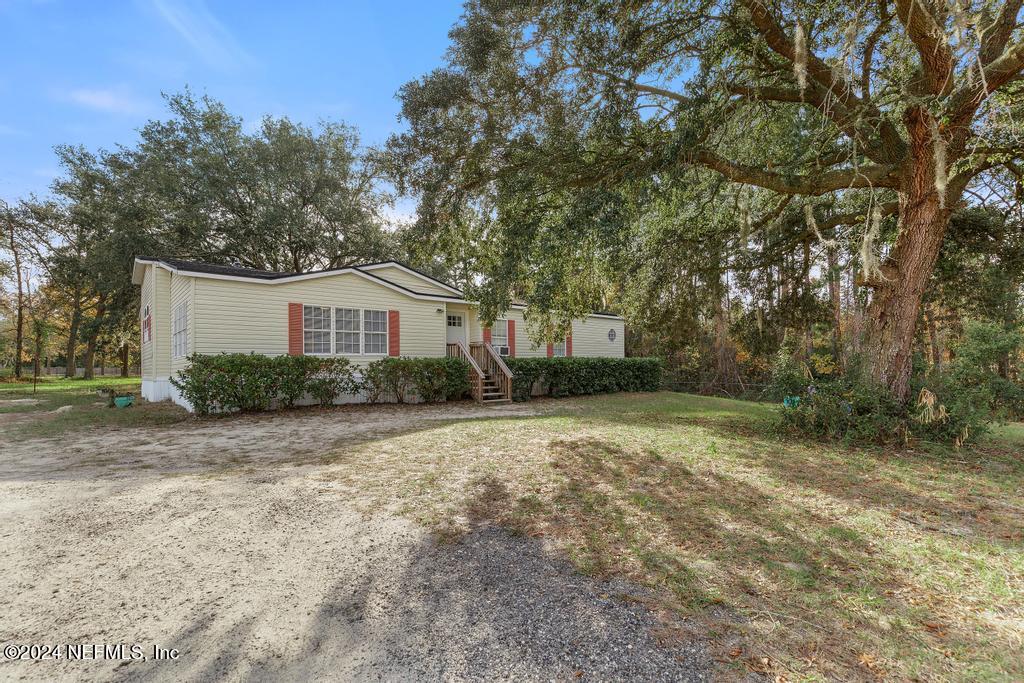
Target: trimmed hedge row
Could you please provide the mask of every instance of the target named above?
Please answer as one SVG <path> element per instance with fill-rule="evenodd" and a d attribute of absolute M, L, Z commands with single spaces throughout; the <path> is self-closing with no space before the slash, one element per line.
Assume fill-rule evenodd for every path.
<path fill-rule="evenodd" d="M 559 357 L 553 358 L 506 358 L 506 362 L 513 374 L 513 398 L 518 401 L 529 400 L 534 384 L 538 382 L 544 387 L 547 395 L 556 397 L 625 391 L 657 391 L 661 385 L 662 361 L 657 358 Z"/>
<path fill-rule="evenodd" d="M 331 405 L 338 395 L 364 392 L 371 403 L 389 400 L 403 402 L 415 395 L 428 402 L 461 398 L 469 389 L 469 363 L 459 358 L 386 358 L 370 363 L 357 375 L 349 359 L 283 355 L 275 357 L 253 354 L 225 354 L 211 355 L 193 354 L 188 358 L 189 366 L 170 380 L 197 413 L 269 410 L 276 399 L 279 406 L 292 407 L 307 394 L 323 405 Z"/>

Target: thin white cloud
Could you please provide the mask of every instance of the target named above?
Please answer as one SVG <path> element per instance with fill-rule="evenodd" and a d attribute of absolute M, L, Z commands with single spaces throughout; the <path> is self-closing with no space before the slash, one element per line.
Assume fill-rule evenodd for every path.
<path fill-rule="evenodd" d="M 138 99 L 123 89 L 102 88 L 98 89 L 86 88 L 76 88 L 60 95 L 60 98 L 73 103 L 87 108 L 105 112 L 121 114 L 135 114 L 143 112 L 147 109 L 146 103 Z"/>
<path fill-rule="evenodd" d="M 199 55 L 210 66 L 224 70 L 231 70 L 254 63 L 254 58 L 242 48 L 228 30 L 210 11 L 203 0 L 153 0 L 153 6 L 162 19 L 178 33 Z"/>

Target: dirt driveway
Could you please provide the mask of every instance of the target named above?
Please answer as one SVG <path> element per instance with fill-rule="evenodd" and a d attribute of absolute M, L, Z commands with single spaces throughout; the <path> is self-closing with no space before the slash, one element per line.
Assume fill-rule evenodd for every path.
<path fill-rule="evenodd" d="M 706 680 L 711 660 L 701 642 L 662 637 L 687 626 L 650 613 L 643 605 L 645 593 L 630 584 L 596 582 L 579 575 L 540 542 L 483 525 L 455 543 L 444 544 L 387 505 L 368 506 L 361 491 L 326 473 L 358 463 L 323 460 L 323 454 L 430 422 L 528 414 L 538 408 L 516 405 L 486 408 L 465 404 L 444 407 L 366 407 L 237 419 L 191 421 L 169 428 L 95 430 L 75 439 L 13 441 L 0 433 L 0 645 L 85 645 L 85 661 L 56 660 L 12 662 L 0 655 L 0 679 L 12 680 L 98 679 L 102 680 L 461 679 L 611 679 Z M 153 646 L 177 650 L 176 660 L 154 661 Z M 118 644 L 129 649 L 104 655 L 101 646 Z"/>

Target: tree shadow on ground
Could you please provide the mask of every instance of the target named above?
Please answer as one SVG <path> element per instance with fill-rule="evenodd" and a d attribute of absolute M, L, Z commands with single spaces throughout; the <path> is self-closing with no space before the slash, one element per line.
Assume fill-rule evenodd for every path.
<path fill-rule="evenodd" d="M 180 661 L 167 665 L 149 663 L 127 667 L 117 680 L 165 680 L 172 677 L 198 681 L 238 678 L 248 680 L 565 680 L 642 680 L 709 681 L 714 667 L 703 641 L 659 640 L 658 632 L 683 622 L 668 615 L 658 616 L 645 607 L 646 591 L 624 581 L 594 581 L 579 575 L 569 563 L 546 552 L 539 541 L 484 524 L 455 543 L 442 545 L 428 536 L 396 557 L 369 555 L 354 572 L 314 599 L 318 606 L 295 632 L 282 628 L 275 637 L 295 644 L 285 657 L 261 651 L 256 633 L 274 624 L 274 611 L 248 614 L 237 622 L 212 628 L 207 618 L 179 631 L 167 644 L 182 651 Z"/>
<path fill-rule="evenodd" d="M 704 622 L 708 633 L 718 635 L 717 657 L 742 661 L 752 670 L 776 674 L 798 671 L 833 678 L 875 678 L 918 645 L 944 649 L 957 640 L 968 653 L 984 627 L 949 635 L 950 625 L 928 631 L 920 624 L 942 622 L 943 615 L 931 612 L 912 576 L 899 569 L 873 541 L 827 508 L 816 509 L 796 499 L 710 467 L 697 470 L 652 448 L 627 448 L 600 438 L 567 438 L 550 442 L 552 462 L 562 481 L 549 496 L 508 497 L 500 483 L 487 479 L 476 482 L 478 494 L 467 502 L 466 512 L 471 519 L 494 521 L 529 534 L 557 538 L 583 572 L 596 577 L 621 576 L 664 590 L 665 604 Z M 752 618 L 748 623 L 736 622 L 734 609 Z M 736 647 L 735 633 L 744 635 L 748 645 Z"/>

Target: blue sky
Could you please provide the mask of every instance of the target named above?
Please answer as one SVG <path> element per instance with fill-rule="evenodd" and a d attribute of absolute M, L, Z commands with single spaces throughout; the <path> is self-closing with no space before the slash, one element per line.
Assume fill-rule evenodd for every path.
<path fill-rule="evenodd" d="M 149 119 L 167 116 L 160 92 L 176 92 L 188 87 L 223 101 L 230 111 L 254 126 L 264 114 L 283 115 L 311 125 L 322 119 L 343 120 L 358 127 L 364 144 L 379 144 L 402 126 L 395 120 L 400 105 L 394 97 L 400 85 L 442 64 L 449 30 L 461 13 L 461 2 L 452 0 L 389 0 L 385 2 L 239 2 L 191 0 L 128 0 L 121 2 L 66 0 L 0 0 L 0 149 L 0 197 L 11 200 L 32 192 L 44 194 L 58 170 L 52 148 L 60 143 L 81 144 L 93 149 L 135 142 L 137 129 Z"/>

